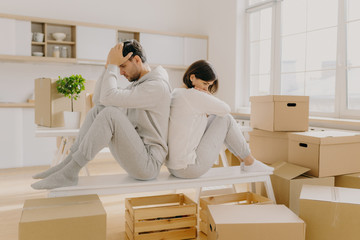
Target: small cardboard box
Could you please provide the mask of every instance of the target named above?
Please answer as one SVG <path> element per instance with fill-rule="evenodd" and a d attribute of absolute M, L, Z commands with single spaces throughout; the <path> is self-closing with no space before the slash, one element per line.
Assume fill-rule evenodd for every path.
<path fill-rule="evenodd" d="M 273 204 L 273 201 L 270 199 L 254 193 L 250 192 L 239 192 L 241 193 L 236 193 L 219 195 L 203 197 L 200 200 L 200 208 L 201 208 L 199 212 L 200 220 L 199 226 L 200 230 L 203 234 L 207 235 L 208 206 L 208 205 L 231 204 L 245 205 L 248 204 Z"/>
<path fill-rule="evenodd" d="M 355 132 L 335 131 L 310 131 L 312 132 L 296 133 L 289 133 L 289 153 L 288 162 L 312 169 L 308 173 L 308 174 L 319 177 L 334 176 L 353 173 L 360 172 L 360 134 Z"/>
<path fill-rule="evenodd" d="M 56 88 L 56 81 L 59 79 L 45 78 L 39 78 L 35 80 L 35 122 L 37 125 L 49 127 L 64 127 L 64 122 L 63 111 L 71 111 L 71 100 L 58 92 Z M 74 103 L 74 111 L 81 111 L 81 122 L 85 119 L 86 107 L 86 94 L 93 93 L 95 87 L 96 81 L 90 80 L 86 80 L 85 86 L 85 90 L 81 92 L 80 96 Z"/>
<path fill-rule="evenodd" d="M 19 225 L 19 240 L 61 240 L 65 239 L 72 240 L 106 240 L 106 213 L 98 196 L 96 195 L 84 195 L 82 196 L 63 197 L 55 198 L 29 199 L 25 201 Z"/>
<path fill-rule="evenodd" d="M 253 129 L 253 131 L 249 132 L 250 140 L 249 144 L 251 151 L 252 155 L 257 159 L 265 163 L 270 164 L 281 161 L 287 162 L 288 158 L 288 132 L 278 132 L 266 131 L 257 129 Z"/>
<path fill-rule="evenodd" d="M 252 127 L 264 130 L 271 131 L 308 131 L 309 113 L 309 96 L 296 96 L 274 95 L 269 95 L 267 96 L 254 96 L 250 97 L 251 107 L 251 116 L 250 118 Z"/>
<path fill-rule="evenodd" d="M 303 174 L 307 172 L 311 169 L 284 162 L 278 162 L 270 166 L 274 167 L 274 171 L 271 177 L 272 184 L 276 201 L 279 204 L 283 204 L 290 208 L 294 213 L 299 214 L 299 198 L 302 186 L 302 185 L 306 184 L 311 185 L 315 185 L 334 186 L 334 177 L 316 178 L 309 176 Z"/>
<path fill-rule="evenodd" d="M 320 186 L 312 186 L 304 185 L 300 197 L 300 217 L 307 223 L 306 236 L 306 240 L 337 240 L 341 239 L 352 240 L 356 240 L 360 239 L 360 190 L 358 189 L 332 187 Z"/>
<path fill-rule="evenodd" d="M 193 239 L 197 238 L 197 204 L 185 195 L 183 194 L 171 194 L 167 195 L 151 196 L 145 197 L 129 198 L 125 199 L 125 225 L 126 239 L 132 240 L 151 239 Z"/>
<path fill-rule="evenodd" d="M 215 240 L 236 240 L 240 239 L 253 240 L 258 240 L 262 239 L 271 240 L 305 240 L 305 223 L 289 209 L 283 205 L 208 205 L 209 212 L 208 239 Z"/>
<path fill-rule="evenodd" d="M 353 174 L 344 175 L 336 176 L 335 179 L 335 185 L 336 187 L 340 187 L 355 188 L 360 189 L 360 173 L 357 173 Z"/>

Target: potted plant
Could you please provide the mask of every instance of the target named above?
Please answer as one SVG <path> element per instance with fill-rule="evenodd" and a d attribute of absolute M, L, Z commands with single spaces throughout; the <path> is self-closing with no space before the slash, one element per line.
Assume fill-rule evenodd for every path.
<path fill-rule="evenodd" d="M 61 78 L 59 75 L 59 80 L 57 80 L 57 91 L 67 97 L 71 99 L 71 111 L 64 111 L 64 122 L 65 128 L 79 128 L 80 122 L 80 116 L 81 112 L 74 112 L 74 101 L 78 99 L 80 95 L 81 91 L 85 90 L 85 85 L 84 87 L 85 79 L 80 75 L 71 75 L 73 76 Z"/>

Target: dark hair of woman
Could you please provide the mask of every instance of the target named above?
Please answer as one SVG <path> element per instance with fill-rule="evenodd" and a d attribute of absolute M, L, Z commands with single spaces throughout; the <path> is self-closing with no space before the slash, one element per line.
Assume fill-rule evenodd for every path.
<path fill-rule="evenodd" d="M 123 43 L 123 56 L 126 56 L 128 53 L 133 52 L 133 55 L 130 57 L 130 61 L 134 56 L 138 55 L 143 63 L 144 63 L 147 61 L 145 52 L 144 50 L 138 41 L 134 39 L 130 40 L 128 40 L 124 42 Z"/>
<path fill-rule="evenodd" d="M 208 91 L 213 94 L 214 93 L 218 90 L 218 78 L 216 73 L 214 69 L 210 63 L 208 61 L 204 60 L 198 60 L 190 65 L 186 71 L 183 77 L 183 81 L 185 85 L 189 88 L 193 88 L 194 87 L 190 79 L 190 75 L 194 74 L 196 78 L 197 78 L 204 81 L 214 81 L 214 82 L 211 86 L 210 84 Z"/>

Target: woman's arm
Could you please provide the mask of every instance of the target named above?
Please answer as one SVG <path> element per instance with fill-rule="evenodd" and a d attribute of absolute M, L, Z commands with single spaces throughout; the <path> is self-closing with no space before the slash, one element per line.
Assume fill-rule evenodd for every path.
<path fill-rule="evenodd" d="M 188 89 L 187 99 L 196 112 L 208 114 L 212 114 L 221 116 L 225 116 L 226 114 L 230 113 L 231 110 L 228 104 L 212 95 L 206 92 L 200 90 L 194 89 Z"/>

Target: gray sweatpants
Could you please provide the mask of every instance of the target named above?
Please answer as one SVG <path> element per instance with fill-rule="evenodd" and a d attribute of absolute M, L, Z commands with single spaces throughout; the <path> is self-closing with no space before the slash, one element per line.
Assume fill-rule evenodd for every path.
<path fill-rule="evenodd" d="M 121 167 L 132 177 L 141 180 L 148 180 L 156 178 L 159 173 L 161 167 L 161 163 L 155 159 L 153 159 L 151 152 L 148 152 L 147 149 L 139 135 L 127 117 L 119 108 L 97 105 L 88 112 L 85 120 L 80 129 L 79 134 L 75 142 L 71 148 L 72 158 L 82 167 L 95 157 L 97 153 L 105 147 L 109 147 L 112 154 Z"/>
<path fill-rule="evenodd" d="M 229 114 L 223 117 L 212 115 L 208 118 L 208 123 L 204 134 L 196 150 L 197 157 L 194 164 L 189 165 L 184 169 L 169 169 L 170 173 L 179 178 L 196 178 L 206 173 L 211 168 L 218 158 L 223 144 L 236 156 L 238 156 L 243 159 L 250 155 L 250 149 L 239 127 L 233 117 Z"/>

